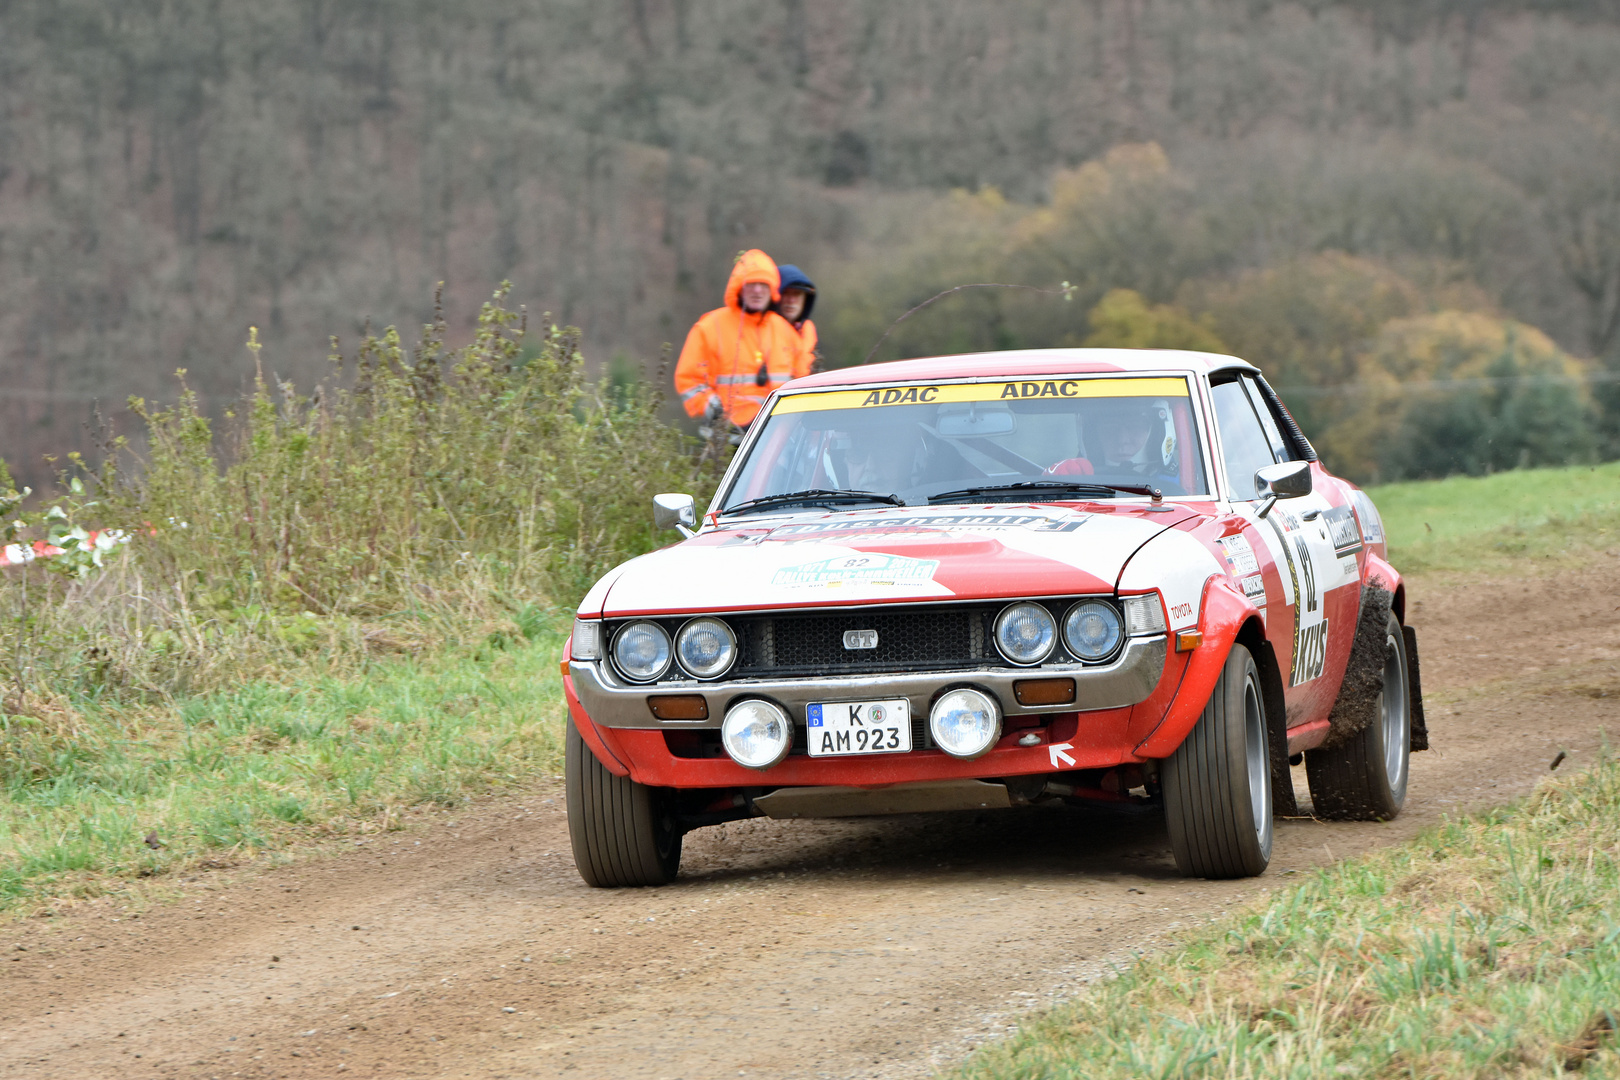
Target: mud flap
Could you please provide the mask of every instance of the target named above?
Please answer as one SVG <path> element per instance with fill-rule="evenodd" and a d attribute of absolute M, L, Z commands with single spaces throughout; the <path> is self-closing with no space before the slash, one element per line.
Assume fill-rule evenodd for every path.
<path fill-rule="evenodd" d="M 1414 752 L 1428 750 L 1430 746 L 1422 700 L 1419 659 L 1415 628 L 1409 625 L 1403 625 L 1402 630 L 1408 666 L 1410 710 L 1410 750 Z"/>

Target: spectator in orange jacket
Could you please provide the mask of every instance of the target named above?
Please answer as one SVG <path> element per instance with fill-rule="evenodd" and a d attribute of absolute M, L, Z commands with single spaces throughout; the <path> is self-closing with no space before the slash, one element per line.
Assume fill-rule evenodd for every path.
<path fill-rule="evenodd" d="M 780 279 L 780 299 L 774 308 L 798 331 L 813 362 L 820 360 L 817 329 L 810 317 L 816 298 L 816 287 L 800 268 L 791 264 L 783 264 L 779 267 Z"/>
<path fill-rule="evenodd" d="M 703 314 L 689 333 L 675 369 L 674 386 L 688 415 L 712 423 L 723 417 L 739 427 L 745 427 L 755 418 L 763 401 L 776 386 L 809 373 L 813 356 L 794 327 L 769 307 L 780 298 L 778 267 L 765 252 L 755 249 L 742 253 L 734 266 L 725 290 L 725 306 Z"/>

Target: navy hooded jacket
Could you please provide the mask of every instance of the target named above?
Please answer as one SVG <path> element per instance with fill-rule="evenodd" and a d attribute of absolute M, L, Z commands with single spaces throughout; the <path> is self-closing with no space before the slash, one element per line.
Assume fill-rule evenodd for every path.
<path fill-rule="evenodd" d="M 816 287 L 800 268 L 792 264 L 780 264 L 778 268 L 780 275 L 779 290 L 784 291 L 791 288 L 801 289 L 806 294 L 804 307 L 795 326 L 811 317 L 816 298 Z"/>

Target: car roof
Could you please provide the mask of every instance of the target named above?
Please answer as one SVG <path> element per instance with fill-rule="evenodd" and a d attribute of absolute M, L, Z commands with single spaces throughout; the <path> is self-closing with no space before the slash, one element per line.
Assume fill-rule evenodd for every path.
<path fill-rule="evenodd" d="M 1259 370 L 1247 362 L 1231 356 L 1204 352 L 1161 349 L 1073 348 L 1000 351 L 894 361 L 826 371 L 793 381 L 787 389 L 803 390 L 866 384 L 950 379 L 1028 377 L 1079 374 L 1179 371 L 1202 374 L 1225 369 Z"/>

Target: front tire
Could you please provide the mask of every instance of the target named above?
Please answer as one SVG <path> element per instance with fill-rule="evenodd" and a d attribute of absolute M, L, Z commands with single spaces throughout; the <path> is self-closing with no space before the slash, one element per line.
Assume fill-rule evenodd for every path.
<path fill-rule="evenodd" d="M 1306 766 L 1314 813 L 1319 817 L 1334 820 L 1390 820 L 1402 810 L 1408 787 L 1412 721 L 1408 663 L 1401 624 L 1394 614 L 1388 615 L 1383 683 L 1374 720 L 1339 746 L 1306 752 Z"/>
<path fill-rule="evenodd" d="M 1161 768 L 1167 822 L 1176 864 L 1183 874 L 1216 879 L 1259 875 L 1267 868 L 1273 844 L 1272 790 L 1267 719 L 1258 669 L 1248 649 L 1235 643 L 1199 722 Z"/>
<path fill-rule="evenodd" d="M 593 888 L 665 885 L 677 876 L 683 837 L 675 814 L 672 793 L 614 775 L 595 757 L 570 719 L 567 724 L 565 755 L 565 782 L 568 824 L 574 860 L 582 879 Z"/>

